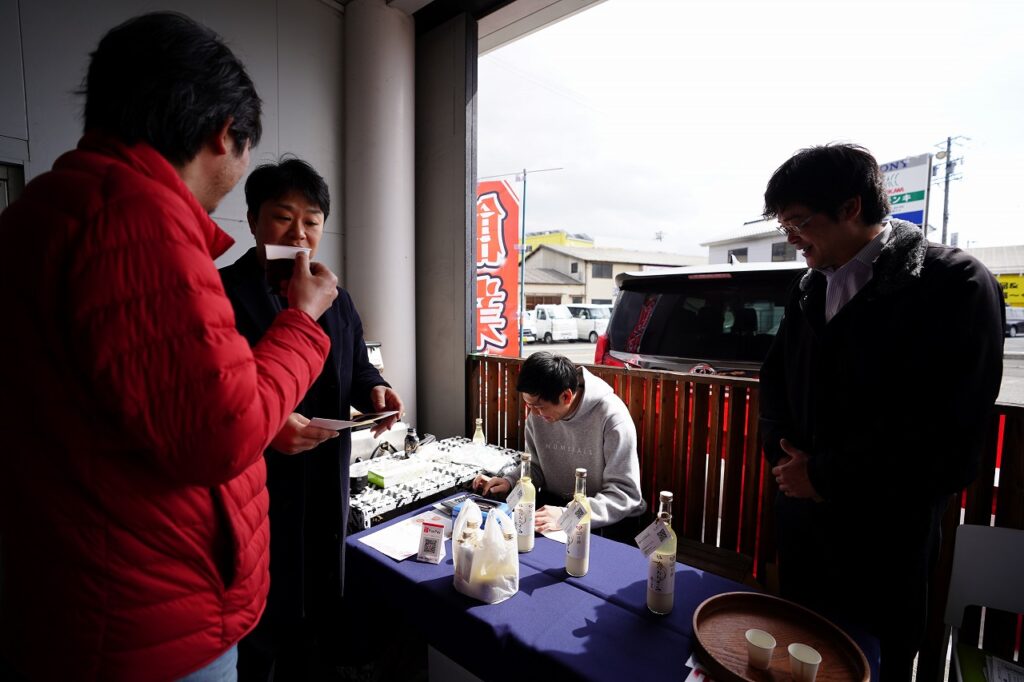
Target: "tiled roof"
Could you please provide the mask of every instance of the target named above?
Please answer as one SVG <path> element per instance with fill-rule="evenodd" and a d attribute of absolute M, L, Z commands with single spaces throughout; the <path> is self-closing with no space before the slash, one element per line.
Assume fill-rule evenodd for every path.
<path fill-rule="evenodd" d="M 964 250 L 977 258 L 994 274 L 1003 274 L 1024 273 L 1024 245 L 1009 246 L 983 247 L 968 249 Z"/>
<path fill-rule="evenodd" d="M 558 270 L 547 268 L 533 268 L 526 266 L 524 275 L 526 284 L 536 284 L 583 285 L 582 281 Z"/>
<path fill-rule="evenodd" d="M 727 232 L 721 233 L 712 239 L 701 243 L 701 246 L 713 246 L 730 242 L 744 240 L 776 234 L 775 221 L 771 220 L 757 220 L 745 224 L 741 227 Z"/>
<path fill-rule="evenodd" d="M 617 263 L 644 265 L 678 266 L 706 264 L 707 260 L 706 256 L 685 255 L 666 252 L 654 252 L 615 248 L 554 246 L 545 244 L 538 246 L 527 256 L 527 260 L 541 249 L 548 249 L 583 261 Z"/>

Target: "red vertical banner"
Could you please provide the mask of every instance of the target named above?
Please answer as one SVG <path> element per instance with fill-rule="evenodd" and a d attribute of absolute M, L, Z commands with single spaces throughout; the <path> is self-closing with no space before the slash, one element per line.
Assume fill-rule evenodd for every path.
<path fill-rule="evenodd" d="M 475 326 L 476 352 L 513 357 L 519 357 L 519 310 L 520 306 L 518 253 L 520 210 L 520 201 L 507 181 L 486 181 L 478 184 L 478 196 L 476 206 L 476 311 Z"/>

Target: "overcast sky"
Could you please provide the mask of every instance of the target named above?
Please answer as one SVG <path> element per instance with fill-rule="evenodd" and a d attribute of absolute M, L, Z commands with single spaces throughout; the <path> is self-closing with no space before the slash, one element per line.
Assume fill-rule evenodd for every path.
<path fill-rule="evenodd" d="M 962 180 L 951 183 L 949 231 L 959 233 L 961 247 L 1024 244 L 1024 3 L 1019 0 L 924 0 L 771 2 L 727 0 L 609 0 L 482 57 L 479 66 L 479 176 L 558 167 L 565 170 L 528 174 L 526 230 L 557 229 L 589 233 L 602 244 L 706 254 L 700 243 L 760 217 L 764 185 L 776 167 L 801 147 L 839 140 L 864 144 L 882 163 L 937 150 L 947 135 L 965 137 L 952 156 L 963 157 Z M 942 228 L 942 186 L 933 187 L 929 223 Z M 665 233 L 661 245 L 653 239 L 658 231 Z"/>

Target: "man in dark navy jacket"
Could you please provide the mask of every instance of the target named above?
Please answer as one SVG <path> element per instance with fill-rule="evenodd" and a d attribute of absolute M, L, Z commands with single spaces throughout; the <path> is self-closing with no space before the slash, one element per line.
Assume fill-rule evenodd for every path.
<path fill-rule="evenodd" d="M 924 634 L 929 579 L 939 547 L 939 521 L 951 498 L 976 477 L 982 436 L 1000 387 L 1002 366 L 1002 298 L 997 281 L 979 261 L 955 248 L 929 243 L 915 224 L 888 218 L 889 202 L 878 162 L 862 147 L 845 144 L 804 149 L 776 170 L 765 192 L 765 217 L 775 217 L 788 241 L 802 252 L 809 268 L 791 292 L 782 324 L 761 372 L 761 426 L 765 453 L 780 491 L 775 507 L 782 595 L 867 628 L 880 638 L 882 682 L 910 680 L 914 657 Z"/>
<path fill-rule="evenodd" d="M 240 643 L 238 671 L 241 680 L 298 680 L 319 678 L 341 640 L 339 600 L 343 589 L 344 541 L 348 515 L 350 435 L 309 426 L 312 417 L 347 419 L 350 404 L 362 411 L 397 410 L 400 416 L 403 402 L 369 362 L 360 319 L 349 294 L 340 288 L 335 302 L 318 321 L 331 339 L 331 350 L 322 373 L 265 452 L 270 496 L 271 552 L 271 587 L 266 610 L 257 628 Z M 312 167 L 296 158 L 259 167 L 249 177 L 245 186 L 249 225 L 258 245 L 221 272 L 225 288 L 234 308 L 238 330 L 255 345 L 286 301 L 279 294 L 279 284 L 270 284 L 266 275 L 264 245 L 272 244 L 310 248 L 313 259 L 331 206 L 326 182 Z M 398 414 L 375 427 L 375 435 L 392 426 Z"/>

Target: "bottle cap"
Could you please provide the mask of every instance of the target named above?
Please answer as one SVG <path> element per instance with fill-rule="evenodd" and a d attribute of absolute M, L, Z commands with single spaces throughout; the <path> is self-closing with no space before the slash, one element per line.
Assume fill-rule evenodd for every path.
<path fill-rule="evenodd" d="M 527 452 L 523 452 L 520 456 L 520 460 L 528 462 L 532 460 L 532 456 L 531 454 Z"/>
<path fill-rule="evenodd" d="M 585 478 L 587 475 L 587 470 L 584 468 L 577 468 L 576 467 L 575 472 L 576 477 L 581 477 Z"/>
<path fill-rule="evenodd" d="M 671 503 L 673 500 L 673 493 L 669 491 L 660 491 L 660 498 L 661 502 L 667 502 Z"/>

